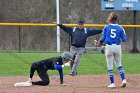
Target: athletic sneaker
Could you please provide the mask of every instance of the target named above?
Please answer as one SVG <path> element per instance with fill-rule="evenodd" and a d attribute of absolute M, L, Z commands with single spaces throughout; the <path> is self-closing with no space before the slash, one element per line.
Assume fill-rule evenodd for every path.
<path fill-rule="evenodd" d="M 126 87 L 126 81 L 125 78 L 122 82 L 121 87 Z"/>
<path fill-rule="evenodd" d="M 77 71 L 76 73 L 74 72 L 72 72 L 68 75 L 75 76 L 77 75 Z"/>
<path fill-rule="evenodd" d="M 115 88 L 115 84 L 113 83 L 107 86 L 109 88 Z"/>

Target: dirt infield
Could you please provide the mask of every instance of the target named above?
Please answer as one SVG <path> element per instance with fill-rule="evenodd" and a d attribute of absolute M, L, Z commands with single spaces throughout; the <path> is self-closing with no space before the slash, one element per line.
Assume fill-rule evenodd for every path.
<path fill-rule="evenodd" d="M 50 76 L 51 81 L 49 86 L 34 86 L 36 85 L 29 87 L 14 87 L 13 84 L 17 82 L 23 82 L 27 80 L 29 78 L 26 76 L 8 77 L 0 77 L 0 93 L 140 93 L 140 75 L 138 74 L 128 74 L 130 75 L 126 75 L 127 83 L 127 87 L 125 88 L 121 88 L 120 86 L 121 82 L 120 77 L 119 75 L 115 75 L 115 80 L 116 88 L 114 89 L 110 89 L 106 87 L 109 83 L 108 75 L 86 75 L 68 76 L 70 75 L 65 76 L 65 80 L 64 78 L 65 83 L 69 84 L 69 86 L 60 86 L 59 81 L 59 80 L 58 76 Z M 34 81 L 39 80 L 39 79 L 36 75 L 33 80 Z"/>

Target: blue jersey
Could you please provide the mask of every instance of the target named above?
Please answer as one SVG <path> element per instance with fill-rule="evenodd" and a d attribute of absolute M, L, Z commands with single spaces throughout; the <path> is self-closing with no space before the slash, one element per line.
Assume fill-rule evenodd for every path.
<path fill-rule="evenodd" d="M 114 44 L 120 45 L 118 44 L 120 44 L 120 40 L 121 38 L 123 42 L 126 42 L 126 37 L 125 30 L 119 25 L 115 22 L 111 22 L 113 23 L 107 25 L 107 26 L 104 27 L 102 36 L 101 41 L 104 42 L 109 45 Z"/>

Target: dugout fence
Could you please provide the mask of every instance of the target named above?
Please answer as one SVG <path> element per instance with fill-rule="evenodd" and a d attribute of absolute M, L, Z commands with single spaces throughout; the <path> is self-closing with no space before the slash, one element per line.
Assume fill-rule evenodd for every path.
<path fill-rule="evenodd" d="M 0 23 L 0 52 L 3 53 L 11 52 L 22 53 L 26 52 L 27 53 L 31 52 L 35 53 L 52 52 L 56 52 L 57 47 L 56 28 L 55 24 L 48 24 L 42 23 L 44 24 L 38 23 Z M 137 40 L 134 41 L 137 41 L 137 45 L 138 51 L 140 48 L 140 36 L 139 38 L 140 32 L 140 25 L 120 25 L 123 26 L 125 28 L 127 36 L 127 41 L 126 43 L 122 43 L 122 47 L 124 52 L 127 53 L 133 48 L 133 41 L 134 43 L 133 36 L 133 29 L 136 28 L 137 30 L 136 35 L 137 33 Z M 70 46 L 70 39 L 69 35 L 64 32 L 65 31 L 60 31 L 61 35 L 60 38 L 61 42 L 60 43 L 61 47 L 61 51 L 69 50 Z M 99 39 L 101 35 L 95 35 L 97 36 L 90 37 L 88 38 L 86 47 L 94 47 L 94 42 L 93 44 L 94 39 Z M 85 26 L 90 28 L 95 27 L 101 28 L 101 29 L 106 25 L 104 24 L 85 24 Z M 64 25 L 71 26 L 76 26 L 76 24 L 66 24 Z"/>

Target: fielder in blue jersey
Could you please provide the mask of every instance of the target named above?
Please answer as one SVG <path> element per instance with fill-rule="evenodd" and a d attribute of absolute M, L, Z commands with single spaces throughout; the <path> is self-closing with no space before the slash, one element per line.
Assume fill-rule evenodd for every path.
<path fill-rule="evenodd" d="M 121 87 L 126 87 L 126 81 L 123 67 L 121 63 L 122 56 L 121 45 L 121 39 L 124 42 L 126 42 L 126 36 L 125 31 L 120 25 L 119 26 L 117 22 L 118 16 L 116 15 L 117 14 L 113 12 L 111 13 L 110 14 L 107 20 L 108 24 L 109 23 L 108 25 L 104 27 L 102 37 L 98 43 L 97 45 L 102 44 L 104 42 L 106 43 L 105 50 L 106 61 L 107 63 L 108 73 L 110 78 L 111 84 L 107 87 L 111 88 L 115 88 L 114 78 L 113 67 L 113 63 L 115 63 L 117 67 L 121 77 L 122 81 Z"/>

